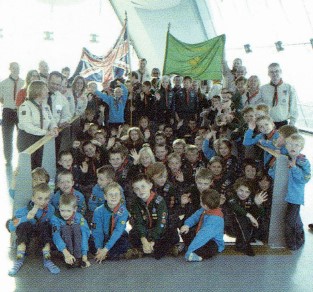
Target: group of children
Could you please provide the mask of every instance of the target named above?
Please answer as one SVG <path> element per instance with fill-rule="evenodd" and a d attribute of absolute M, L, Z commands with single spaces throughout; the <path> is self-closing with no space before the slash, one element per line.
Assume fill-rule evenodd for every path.
<path fill-rule="evenodd" d="M 95 261 L 100 263 L 106 260 L 133 259 L 152 254 L 157 260 L 168 254 L 176 256 L 184 250 L 186 261 L 200 261 L 211 257 L 224 250 L 224 233 L 236 238 L 236 250 L 250 256 L 255 256 L 251 243 L 256 240 L 267 242 L 270 222 L 272 190 L 276 164 L 275 156 L 255 146 L 262 146 L 289 156 L 289 174 L 285 226 L 286 246 L 292 250 L 300 248 L 304 242 L 304 231 L 299 213 L 300 205 L 304 203 L 304 185 L 310 178 L 310 163 L 301 152 L 305 141 L 294 126 L 286 125 L 276 129 L 266 105 L 248 106 L 241 110 L 234 108 L 231 95 L 227 92 L 208 101 L 200 98 L 200 91 L 190 90 L 192 82 L 190 77 L 184 77 L 184 83 L 188 88 L 184 90 L 177 88 L 178 96 L 170 86 L 168 78 L 162 78 L 160 89 L 156 92 L 147 91 L 147 83 L 142 85 L 142 92 L 136 81 L 128 91 L 119 81 L 113 96 L 95 91 L 93 98 L 101 98 L 109 107 L 109 127 L 104 127 L 97 122 L 98 117 L 95 111 L 87 108 L 81 129 L 71 149 L 59 153 L 56 189 L 51 196 L 48 185 L 49 177 L 43 168 L 33 170 L 33 194 L 29 205 L 16 211 L 13 218 L 8 221 L 8 229 L 17 233 L 17 260 L 8 274 L 15 275 L 23 265 L 27 246 L 35 233 L 39 235 L 45 266 L 53 273 L 59 273 L 59 269 L 50 259 L 51 247 L 61 252 L 68 267 L 90 267 L 89 255 L 93 254 Z M 125 108 L 128 93 L 135 94 L 136 90 L 140 97 L 135 105 L 146 108 L 146 115 L 137 118 L 137 127 L 129 127 L 120 117 Z M 154 94 L 164 101 L 163 118 L 149 111 L 149 101 Z M 173 98 L 181 98 L 181 106 L 175 109 L 167 107 Z M 185 96 L 197 101 L 197 107 L 189 108 L 184 103 Z M 203 112 L 199 113 L 199 102 L 203 103 Z"/>

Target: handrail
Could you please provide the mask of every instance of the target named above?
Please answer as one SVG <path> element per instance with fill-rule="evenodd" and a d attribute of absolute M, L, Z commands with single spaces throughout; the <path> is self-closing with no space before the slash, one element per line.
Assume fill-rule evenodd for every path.
<path fill-rule="evenodd" d="M 283 154 L 281 154 L 270 148 L 263 146 L 259 144 L 257 146 L 264 150 L 265 151 L 269 153 L 273 156 L 277 158 L 282 155 Z"/>
<path fill-rule="evenodd" d="M 45 144 L 54 137 L 50 135 L 46 135 L 39 140 L 33 144 L 23 151 L 23 153 L 26 153 L 30 155 L 33 153 Z M 69 123 L 70 125 L 75 121 L 81 117 L 79 116 L 74 116 L 70 121 Z M 59 133 L 63 131 L 63 130 L 67 128 L 60 128 L 60 129 Z"/>

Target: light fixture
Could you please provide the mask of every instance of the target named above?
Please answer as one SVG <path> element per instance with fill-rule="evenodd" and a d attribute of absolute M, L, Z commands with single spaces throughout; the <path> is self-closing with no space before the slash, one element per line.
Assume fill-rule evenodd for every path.
<path fill-rule="evenodd" d="M 282 41 L 278 41 L 276 42 L 275 43 L 275 44 L 277 52 L 283 51 L 284 49 Z"/>
<path fill-rule="evenodd" d="M 252 53 L 252 50 L 250 44 L 245 44 L 244 47 L 246 53 Z"/>
<path fill-rule="evenodd" d="M 44 31 L 44 40 L 54 40 L 53 36 L 54 32 Z"/>
<path fill-rule="evenodd" d="M 97 34 L 90 34 L 91 40 L 90 38 L 90 42 L 94 43 L 98 43 L 98 38 L 97 40 L 98 36 Z"/>

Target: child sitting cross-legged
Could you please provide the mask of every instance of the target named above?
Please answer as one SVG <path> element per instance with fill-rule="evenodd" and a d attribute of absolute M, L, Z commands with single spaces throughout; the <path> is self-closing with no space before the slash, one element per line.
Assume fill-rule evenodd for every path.
<path fill-rule="evenodd" d="M 209 189 L 202 192 L 201 197 L 201 208 L 185 221 L 184 225 L 182 226 L 180 230 L 185 243 L 188 248 L 184 258 L 188 261 L 202 261 L 202 259 L 207 259 L 212 257 L 218 253 L 224 251 L 224 242 L 223 238 L 224 232 L 224 220 L 222 211 L 219 207 L 220 203 L 220 196 L 218 192 L 211 189 Z"/>
<path fill-rule="evenodd" d="M 121 186 L 117 182 L 112 182 L 107 185 L 104 194 L 105 203 L 95 209 L 93 219 L 92 228 L 92 234 L 95 244 L 97 250 L 95 258 L 96 262 L 101 263 L 104 259 L 113 260 L 117 260 L 123 258 L 129 259 L 142 257 L 142 253 L 137 250 L 131 248 L 126 230 L 126 224 L 129 214 L 123 202 Z"/>
<path fill-rule="evenodd" d="M 7 222 L 7 227 L 10 232 L 15 232 L 17 237 L 16 241 L 17 245 L 17 260 L 9 272 L 10 277 L 16 275 L 24 263 L 25 258 L 26 248 L 29 245 L 31 238 L 37 235 L 40 238 L 39 243 L 43 253 L 44 265 L 50 272 L 56 274 L 60 272 L 60 270 L 50 259 L 50 245 L 52 241 L 51 234 L 51 228 L 50 221 L 54 213 L 54 207 L 49 203 L 50 197 L 50 189 L 47 183 L 41 183 L 33 187 L 33 194 L 31 200 L 27 206 L 21 208 L 16 211 L 13 218 Z"/>
<path fill-rule="evenodd" d="M 90 263 L 87 258 L 88 246 L 88 240 L 90 236 L 90 230 L 87 222 L 81 214 L 77 212 L 77 198 L 71 194 L 70 195 L 61 197 L 59 204 L 59 212 L 51 218 L 51 223 L 53 227 L 53 241 L 59 251 L 63 253 L 65 262 L 68 268 L 83 267 L 89 267 Z"/>

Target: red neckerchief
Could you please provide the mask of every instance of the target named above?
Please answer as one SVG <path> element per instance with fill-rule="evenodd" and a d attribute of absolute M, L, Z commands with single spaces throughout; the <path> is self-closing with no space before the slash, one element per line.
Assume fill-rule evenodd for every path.
<path fill-rule="evenodd" d="M 246 103 L 250 104 L 251 100 L 256 96 L 258 95 L 259 91 L 259 90 L 254 93 L 250 95 L 250 92 L 247 92 L 246 97 L 247 95 L 247 99 Z"/>
<path fill-rule="evenodd" d="M 115 227 L 115 218 L 114 216 L 118 211 L 120 207 L 120 202 L 113 210 L 111 215 L 110 222 L 110 234 L 111 236 L 113 232 Z"/>
<path fill-rule="evenodd" d="M 150 213 L 148 209 L 148 207 L 150 203 L 154 198 L 156 194 L 155 192 L 151 191 L 150 195 L 147 201 L 146 202 L 147 209 L 148 215 L 149 224 L 149 228 L 152 228 L 152 219 Z"/>
<path fill-rule="evenodd" d="M 270 133 L 266 135 L 267 140 L 270 140 L 276 132 L 276 129 L 273 129 Z"/>
<path fill-rule="evenodd" d="M 274 86 L 274 92 L 272 106 L 274 106 L 272 107 L 277 106 L 278 102 L 278 88 L 283 82 L 282 78 L 278 83 L 276 86 L 274 83 L 270 82 L 270 85 Z"/>
<path fill-rule="evenodd" d="M 74 219 L 76 212 L 73 212 L 73 213 L 70 218 L 66 220 L 66 225 L 72 225 L 74 223 Z"/>
<path fill-rule="evenodd" d="M 39 222 L 46 216 L 48 212 L 48 208 L 49 206 L 48 205 L 42 209 L 43 211 L 42 216 L 41 214 L 40 219 L 39 217 L 37 221 Z"/>
<path fill-rule="evenodd" d="M 127 165 L 128 161 L 126 158 L 121 165 L 116 171 L 116 173 L 119 173 L 123 171 Z"/>
<path fill-rule="evenodd" d="M 202 214 L 201 215 L 199 222 L 196 229 L 196 233 L 198 233 L 198 232 L 201 228 L 203 223 L 204 217 L 205 215 L 209 215 L 218 216 L 222 218 L 225 216 L 223 214 L 221 208 L 217 208 L 215 209 L 204 210 Z"/>

